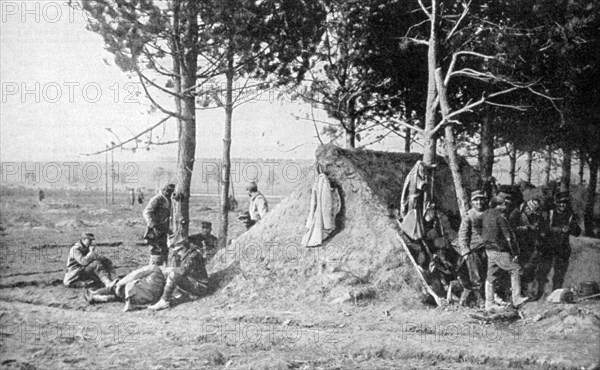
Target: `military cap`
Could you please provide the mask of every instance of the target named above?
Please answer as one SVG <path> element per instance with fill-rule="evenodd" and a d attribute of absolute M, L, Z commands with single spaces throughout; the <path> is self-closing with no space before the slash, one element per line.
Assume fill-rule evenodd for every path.
<path fill-rule="evenodd" d="M 212 224 L 211 222 L 203 221 L 201 224 L 201 228 L 212 228 Z"/>
<path fill-rule="evenodd" d="M 164 186 L 162 190 L 164 191 L 168 191 L 170 190 L 174 191 L 175 189 L 175 184 L 169 183 Z"/>
<path fill-rule="evenodd" d="M 474 201 L 475 199 L 482 198 L 486 199 L 486 195 L 482 192 L 484 191 L 478 190 L 476 190 L 472 192 L 471 197 L 471 201 Z"/>
<path fill-rule="evenodd" d="M 246 219 L 251 219 L 249 211 L 241 211 L 238 215 L 238 219 L 241 220 Z"/>
<path fill-rule="evenodd" d="M 95 240 L 95 237 L 93 233 L 84 233 L 82 234 L 81 235 L 81 239 L 84 239 Z"/>
<path fill-rule="evenodd" d="M 511 194 L 500 192 L 495 197 L 495 203 L 498 204 L 503 204 L 506 202 L 512 203 L 513 202 L 513 198 Z"/>
<path fill-rule="evenodd" d="M 251 181 L 247 183 L 245 189 L 249 191 L 256 191 L 258 188 L 257 183 L 255 181 Z"/>
<path fill-rule="evenodd" d="M 555 198 L 555 203 L 564 203 L 569 202 L 569 192 L 563 191 L 565 192 L 560 192 L 556 194 L 555 195 L 554 200 Z"/>

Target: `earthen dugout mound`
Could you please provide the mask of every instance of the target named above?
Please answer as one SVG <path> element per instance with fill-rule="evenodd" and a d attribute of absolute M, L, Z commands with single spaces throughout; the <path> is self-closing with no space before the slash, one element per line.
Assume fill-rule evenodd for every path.
<path fill-rule="evenodd" d="M 320 247 L 307 249 L 299 245 L 304 233 L 313 182 L 316 177 L 314 170 L 300 181 L 295 191 L 285 199 L 260 222 L 215 256 L 209 269 L 215 273 L 222 286 L 228 284 L 228 291 L 240 297 L 251 299 L 255 296 L 276 299 L 299 299 L 303 301 L 329 301 L 336 298 L 378 295 L 392 293 L 407 305 L 418 300 L 421 289 L 414 270 L 398 239 L 398 225 L 389 215 L 388 205 L 399 205 L 405 177 L 422 155 L 368 151 L 354 151 L 341 149 L 332 145 L 324 145 L 317 149 L 316 162 L 325 168 L 333 185 L 338 188 L 342 199 L 342 210 L 337 219 L 338 228 L 333 236 Z M 434 188 L 436 201 L 452 219 L 460 220 L 452 178 L 447 164 L 441 159 L 435 174 Z M 464 161 L 463 176 L 467 188 L 473 189 L 477 176 Z"/>

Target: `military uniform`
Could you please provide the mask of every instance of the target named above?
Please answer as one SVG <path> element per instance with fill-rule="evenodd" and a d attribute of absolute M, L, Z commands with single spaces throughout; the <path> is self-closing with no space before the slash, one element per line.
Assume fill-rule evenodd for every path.
<path fill-rule="evenodd" d="M 546 233 L 544 222 L 540 209 L 540 201 L 536 199 L 532 199 L 522 205 L 511 213 L 509 221 L 512 228 L 515 232 L 516 237 L 520 247 L 520 252 L 519 259 L 523 269 L 522 284 L 524 285 L 533 281 L 536 267 L 539 262 L 539 251 L 543 243 L 542 238 Z"/>
<path fill-rule="evenodd" d="M 250 202 L 249 209 L 250 219 L 256 222 L 265 217 L 268 211 L 268 204 L 266 199 L 262 193 L 257 192 L 252 195 Z"/>
<path fill-rule="evenodd" d="M 559 193 L 556 197 L 556 203 L 564 203 L 562 210 L 558 205 L 555 209 L 550 210 L 544 219 L 544 223 L 548 233 L 547 243 L 540 251 L 540 261 L 537 270 L 535 274 L 535 278 L 538 283 L 538 294 L 543 294 L 543 289 L 547 281 L 547 277 L 551 269 L 554 269 L 552 284 L 552 290 L 561 288 L 568 268 L 571 251 L 569 240 L 569 236 L 579 236 L 581 232 L 578 222 L 578 216 L 568 207 L 569 193 Z"/>
<path fill-rule="evenodd" d="M 458 235 L 458 242 L 460 249 L 461 259 L 459 260 L 457 273 L 459 281 L 465 290 L 470 291 L 474 291 L 479 302 L 482 303 L 482 294 L 483 284 L 486 277 L 487 261 L 482 235 L 482 223 L 484 211 L 478 211 L 472 208 L 467 213 L 467 215 L 461 222 Z M 469 293 L 467 292 L 464 297 L 465 303 Z"/>
<path fill-rule="evenodd" d="M 519 248 L 515 241 L 515 235 L 503 210 L 499 208 L 493 208 L 484 212 L 482 220 L 482 237 L 486 251 L 488 263 L 487 270 L 487 276 L 485 290 L 486 310 L 490 310 L 495 309 L 494 304 L 494 287 L 501 271 L 506 271 L 510 273 L 511 277 L 512 303 L 515 308 L 527 301 L 527 298 L 521 296 L 521 282 L 520 276 L 522 272 L 522 268 L 517 262 L 515 258 L 519 256 Z M 499 207 L 508 207 L 508 203 L 509 195 L 501 193 L 494 199 Z"/>
<path fill-rule="evenodd" d="M 70 249 L 68 257 L 66 272 L 63 280 L 64 286 L 71 287 L 76 281 L 91 280 L 108 285 L 111 279 L 110 275 L 111 263 L 106 257 L 101 256 L 94 252 L 80 240 Z M 94 240 L 93 234 L 84 234 L 81 238 L 92 238 L 89 240 Z"/>
<path fill-rule="evenodd" d="M 166 262 L 169 253 L 167 242 L 170 225 L 171 211 L 171 203 L 170 194 L 166 191 L 167 186 L 160 193 L 152 197 L 143 212 L 143 216 L 147 224 L 148 231 L 146 237 L 150 246 L 151 264 L 155 264 L 160 265 Z"/>
<path fill-rule="evenodd" d="M 166 276 L 166 283 L 161 300 L 165 302 L 170 302 L 175 288 L 179 288 L 185 292 L 197 296 L 202 296 L 208 291 L 208 275 L 205 266 L 205 260 L 197 249 L 188 247 L 181 257 L 180 267 L 173 268 Z"/>

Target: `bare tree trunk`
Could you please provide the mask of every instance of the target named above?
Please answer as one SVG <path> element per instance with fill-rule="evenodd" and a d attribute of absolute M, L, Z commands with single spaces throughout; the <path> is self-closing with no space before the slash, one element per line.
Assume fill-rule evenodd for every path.
<path fill-rule="evenodd" d="M 228 226 L 229 204 L 230 171 L 231 165 L 230 152 L 232 139 L 231 138 L 231 133 L 233 109 L 233 93 L 234 65 L 234 56 L 231 44 L 227 56 L 227 60 L 228 66 L 226 74 L 226 94 L 225 113 L 226 113 L 223 138 L 223 145 L 222 168 L 220 199 L 220 214 L 219 239 L 220 248 L 227 246 Z"/>
<path fill-rule="evenodd" d="M 515 185 L 516 170 L 516 166 L 517 154 L 516 145 L 512 144 L 509 153 L 509 162 L 510 160 L 509 166 L 510 186 Z"/>
<path fill-rule="evenodd" d="M 494 136 L 492 128 L 492 120 L 489 109 L 486 109 L 481 124 L 481 139 L 479 157 L 479 167 L 482 178 L 487 179 L 491 178 L 493 173 L 494 155 Z"/>
<path fill-rule="evenodd" d="M 346 144 L 346 149 L 354 149 L 356 145 L 356 135 L 355 120 L 354 118 L 350 118 L 348 126 L 347 125 L 345 134 Z"/>
<path fill-rule="evenodd" d="M 589 168 L 590 176 L 586 199 L 586 204 L 584 212 L 584 227 L 586 236 L 592 236 L 592 233 L 594 225 L 594 209 L 598 176 L 599 159 L 597 153 L 594 153 L 594 156 L 591 157 L 589 164 Z"/>
<path fill-rule="evenodd" d="M 585 159 L 585 153 L 581 150 L 580 149 L 579 156 L 579 184 L 583 184 L 584 183 L 584 179 Z"/>
<path fill-rule="evenodd" d="M 456 152 L 453 128 L 451 124 L 447 124 L 445 127 L 445 137 L 444 141 L 454 184 L 460 214 L 463 219 L 467 216 L 468 199 L 462 181 L 462 176 Z M 446 88 L 443 83 L 441 68 L 436 69 L 436 78 L 438 94 L 440 98 L 440 104 L 443 118 L 449 114 L 450 110 L 449 104 L 447 98 Z"/>
<path fill-rule="evenodd" d="M 411 147 L 411 132 L 410 128 L 405 128 L 405 133 L 404 152 L 406 153 L 410 153 Z"/>
<path fill-rule="evenodd" d="M 526 155 L 526 167 L 525 165 L 526 173 L 526 179 L 527 183 L 531 183 L 532 175 L 532 167 L 533 155 L 533 151 L 531 150 L 527 150 Z"/>
<path fill-rule="evenodd" d="M 187 238 L 189 234 L 189 205 L 191 181 L 194 164 L 196 141 L 196 133 L 195 98 L 192 93 L 196 84 L 196 77 L 198 53 L 198 23 L 197 19 L 198 5 L 194 0 L 181 0 L 182 15 L 180 23 L 181 29 L 178 43 L 183 53 L 179 62 L 181 74 L 181 85 L 184 95 L 181 101 L 181 114 L 182 118 L 178 152 L 176 196 L 173 207 L 174 232 L 182 238 Z"/>
<path fill-rule="evenodd" d="M 571 174 L 572 150 L 568 149 L 563 149 L 563 156 L 561 176 L 561 183 L 560 185 L 561 191 L 569 191 L 570 188 Z"/>
<path fill-rule="evenodd" d="M 432 131 L 435 127 L 436 123 L 436 114 L 437 108 L 436 99 L 437 95 L 436 90 L 436 69 L 438 66 L 438 22 L 439 5 L 437 0 L 431 0 L 431 20 L 430 35 L 428 49 L 428 79 L 425 123 L 424 142 L 424 148 L 423 161 L 426 165 L 430 165 L 434 162 L 436 153 L 436 138 L 432 135 Z"/>
<path fill-rule="evenodd" d="M 548 186 L 550 182 L 550 177 L 552 161 L 552 149 L 550 145 L 547 147 L 546 154 L 546 159 L 545 176 L 543 182 L 543 186 Z"/>

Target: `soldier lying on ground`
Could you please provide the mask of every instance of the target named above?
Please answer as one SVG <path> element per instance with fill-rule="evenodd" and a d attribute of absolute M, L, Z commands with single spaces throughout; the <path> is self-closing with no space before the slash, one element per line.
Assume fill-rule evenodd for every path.
<path fill-rule="evenodd" d="M 63 282 L 65 286 L 72 287 L 76 282 L 81 281 L 92 280 L 96 282 L 100 282 L 106 286 L 113 284 L 110 273 L 112 266 L 111 261 L 97 252 L 96 247 L 93 243 L 95 239 L 94 234 L 90 233 L 84 233 L 81 238 L 70 250 L 67 262 L 67 268 Z"/>
<path fill-rule="evenodd" d="M 196 248 L 192 248 L 188 240 L 184 240 L 177 243 L 173 249 L 180 255 L 180 267 L 176 267 L 169 271 L 166 277 L 166 284 L 161 299 L 155 304 L 147 308 L 153 310 L 162 310 L 170 307 L 173 296 L 173 292 L 178 288 L 189 295 L 196 296 L 201 296 L 206 294 L 208 289 L 208 275 L 205 266 L 205 261 L 200 252 Z"/>
<path fill-rule="evenodd" d="M 95 291 L 88 289 L 85 293 L 85 298 L 88 303 L 98 303 L 111 302 L 117 300 L 125 300 L 125 305 L 123 311 L 127 312 L 139 307 L 149 305 L 158 301 L 162 294 L 166 280 L 164 273 L 159 266 L 153 265 L 148 265 L 131 272 L 115 284 Z M 167 267 L 165 273 L 170 271 Z"/>

